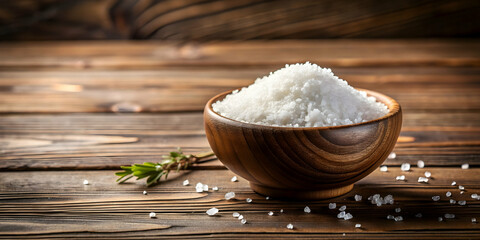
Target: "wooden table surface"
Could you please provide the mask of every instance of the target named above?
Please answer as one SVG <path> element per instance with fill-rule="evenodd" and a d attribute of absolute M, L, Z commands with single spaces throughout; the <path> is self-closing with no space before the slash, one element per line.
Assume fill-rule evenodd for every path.
<path fill-rule="evenodd" d="M 0 238 L 155 238 L 180 239 L 213 238 L 327 238 L 426 239 L 480 239 L 480 224 L 472 223 L 471 218 L 480 219 L 480 201 L 471 198 L 471 194 L 480 192 L 480 40 L 319 40 L 315 41 L 283 41 L 219 42 L 202 44 L 167 42 L 61 42 L 0 43 Z M 339 76 L 354 86 L 382 92 L 398 100 L 404 111 L 404 121 L 401 135 L 395 149 L 397 157 L 386 161 L 388 172 L 376 171 L 356 184 L 351 192 L 338 198 L 320 201 L 286 201 L 266 198 L 252 192 L 244 179 L 234 182 L 229 181 L 234 175 L 217 160 L 196 165 L 193 169 L 170 175 L 168 180 L 147 189 L 143 181 L 116 184 L 114 172 L 122 165 L 160 160 L 160 156 L 181 146 L 187 154 L 210 150 L 203 130 L 202 109 L 207 100 L 218 93 L 246 85 L 287 63 L 303 62 L 307 60 L 332 69 Z M 378 207 L 371 204 L 366 198 L 377 193 L 382 195 L 393 194 L 395 204 Z M 327 209 L 330 202 L 345 205 L 354 218 L 346 221 L 335 218 L 339 210 Z M 219 187 L 219 191 L 195 192 L 197 182 Z M 231 216 L 233 212 L 240 212 L 249 221 L 245 226 Z M 417 178 L 429 170 L 433 174 L 428 183 L 418 183 Z M 404 161 L 413 164 L 410 172 L 401 172 L 399 167 Z M 210 218 L 204 211 L 216 206 L 221 212 Z M 225 201 L 224 194 L 230 191 L 236 192 L 236 200 Z M 403 221 L 386 220 L 389 214 L 404 217 Z M 466 205 L 450 204 L 449 199 L 466 200 Z M 455 214 L 455 219 L 437 220 L 446 213 Z M 422 169 L 416 167 L 417 160 L 424 160 L 426 167 Z M 357 202 L 353 199 L 354 194 L 362 195 L 364 200 Z M 395 181 L 397 175 L 406 175 L 406 181 Z M 470 163 L 470 169 L 460 169 L 462 163 Z M 463 195 L 458 188 L 458 184 L 466 187 Z M 157 218 L 148 218 L 151 211 L 157 213 Z M 308 205 L 312 213 L 304 213 L 303 208 Z M 431 199 L 436 194 L 442 198 L 436 202 Z M 286 228 L 288 223 L 295 225 L 293 231 Z M 246 203 L 245 198 L 253 198 L 253 203 Z M 190 186 L 181 185 L 187 178 Z M 402 208 L 400 213 L 395 213 L 394 208 Z M 354 228 L 357 223 L 363 224 L 361 228 Z M 423 218 L 414 217 L 422 212 Z M 82 184 L 86 178 L 90 185 Z M 446 198 L 447 190 L 453 194 Z"/>

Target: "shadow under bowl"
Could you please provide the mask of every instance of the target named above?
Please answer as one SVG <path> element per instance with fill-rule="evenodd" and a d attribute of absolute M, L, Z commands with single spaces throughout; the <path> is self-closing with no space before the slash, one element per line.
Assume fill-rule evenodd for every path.
<path fill-rule="evenodd" d="M 386 105 L 389 111 L 386 115 L 380 118 L 357 124 L 327 127 L 279 127 L 245 123 L 224 117 L 214 111 L 211 104 L 223 99 L 230 91 L 218 95 L 209 100 L 204 111 L 204 122 L 207 139 L 213 151 L 223 164 L 230 170 L 249 181 L 252 189 L 256 192 L 266 196 L 281 198 L 306 199 L 322 199 L 335 197 L 347 193 L 353 188 L 353 184 L 369 174 L 382 164 L 394 147 L 401 130 L 402 120 L 402 113 L 400 105 L 393 99 L 380 93 L 368 90 L 358 89 L 367 93 Z"/>

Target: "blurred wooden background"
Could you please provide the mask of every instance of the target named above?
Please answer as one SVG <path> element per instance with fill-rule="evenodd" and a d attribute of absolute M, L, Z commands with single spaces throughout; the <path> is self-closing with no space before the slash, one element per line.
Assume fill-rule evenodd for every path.
<path fill-rule="evenodd" d="M 389 1 L 377 0 L 325 0 L 321 1 L 301 0 L 296 1 L 280 0 L 271 1 L 259 0 L 213 1 L 195 0 L 28 0 L 2 1 L 0 3 L 0 40 L 45 40 L 130 39 L 160 39 L 194 41 L 264 39 L 307 39 L 330 38 L 410 38 L 441 37 L 480 37 L 480 1 L 422 0 Z"/>

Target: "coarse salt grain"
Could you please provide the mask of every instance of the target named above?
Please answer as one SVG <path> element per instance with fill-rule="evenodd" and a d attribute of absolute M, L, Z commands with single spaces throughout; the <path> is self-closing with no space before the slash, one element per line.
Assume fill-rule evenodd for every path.
<path fill-rule="evenodd" d="M 395 159 L 396 157 L 396 153 L 395 152 L 391 152 L 388 156 L 388 159 Z"/>
<path fill-rule="evenodd" d="M 215 186 L 213 187 L 212 188 L 213 191 L 218 191 L 220 189 L 216 186 Z"/>
<path fill-rule="evenodd" d="M 417 163 L 417 167 L 420 168 L 424 168 L 425 166 L 425 165 L 424 161 L 420 160 L 418 160 Z"/>
<path fill-rule="evenodd" d="M 156 217 L 156 213 L 154 212 L 150 212 L 149 215 L 150 218 L 155 218 Z"/>
<path fill-rule="evenodd" d="M 235 176 L 234 175 L 231 179 L 231 182 L 237 182 L 238 180 L 239 179 Z"/>
<path fill-rule="evenodd" d="M 344 205 L 340 207 L 339 210 L 340 211 L 345 211 L 347 207 L 345 206 L 347 205 Z"/>
<path fill-rule="evenodd" d="M 447 193 L 446 191 L 446 196 L 449 197 L 451 197 L 452 194 L 449 190 Z"/>
<path fill-rule="evenodd" d="M 434 201 L 439 201 L 440 200 L 440 196 L 433 196 L 432 199 Z"/>
<path fill-rule="evenodd" d="M 242 223 L 240 224 L 246 224 L 247 222 L 247 220 L 246 219 L 242 219 L 240 222 Z"/>
<path fill-rule="evenodd" d="M 425 177 L 430 178 L 431 176 L 431 172 L 427 171 L 424 173 Z"/>
<path fill-rule="evenodd" d="M 452 199 L 450 199 L 450 204 L 456 204 L 456 200 Z"/>
<path fill-rule="evenodd" d="M 386 166 L 381 166 L 380 169 L 381 172 L 387 172 L 388 171 L 388 167 Z"/>
<path fill-rule="evenodd" d="M 89 185 L 89 181 L 87 180 L 83 180 L 83 184 L 85 185 Z"/>
<path fill-rule="evenodd" d="M 394 219 L 395 217 L 392 215 L 387 215 L 387 219 L 390 220 Z"/>
<path fill-rule="evenodd" d="M 357 194 L 354 196 L 355 201 L 361 201 L 362 200 L 362 196 Z"/>
<path fill-rule="evenodd" d="M 459 202 L 458 200 L 458 204 L 464 206 L 462 205 L 466 205 L 466 201 L 464 200 L 460 200 Z"/>
<path fill-rule="evenodd" d="M 331 209 L 335 209 L 336 207 L 336 203 L 329 203 L 329 204 L 328 208 Z"/>
<path fill-rule="evenodd" d="M 341 212 L 337 214 L 337 218 L 344 218 L 346 214 L 345 211 L 341 211 Z"/>
<path fill-rule="evenodd" d="M 401 175 L 396 177 L 396 181 L 404 181 L 405 179 L 405 175 Z"/>
<path fill-rule="evenodd" d="M 148 194 L 147 191 L 143 191 L 143 195 L 147 195 Z"/>
<path fill-rule="evenodd" d="M 395 212 L 397 213 L 401 212 L 401 208 L 395 208 Z"/>
<path fill-rule="evenodd" d="M 355 228 L 361 228 L 362 225 L 357 223 L 356 225 L 355 223 Z"/>
<path fill-rule="evenodd" d="M 225 194 L 225 199 L 228 200 L 235 198 L 235 193 L 233 192 L 229 192 Z"/>
<path fill-rule="evenodd" d="M 240 220 L 244 219 L 244 216 L 243 215 L 239 215 L 238 218 Z"/>
<path fill-rule="evenodd" d="M 311 209 L 307 206 L 304 208 L 304 212 L 307 213 L 311 213 Z"/>
<path fill-rule="evenodd" d="M 454 181 L 450 184 L 453 186 L 455 186 L 457 184 L 456 181 Z"/>
<path fill-rule="evenodd" d="M 189 181 L 190 180 L 184 180 L 182 184 L 184 185 L 182 186 L 188 186 L 190 184 Z"/>
<path fill-rule="evenodd" d="M 287 224 L 286 228 L 292 230 L 294 228 L 293 224 L 289 223 L 290 224 Z"/>
<path fill-rule="evenodd" d="M 410 164 L 408 163 L 402 163 L 401 166 L 401 170 L 404 171 L 409 171 L 410 169 Z"/>
<path fill-rule="evenodd" d="M 422 213 L 417 213 L 415 216 L 415 217 L 420 218 L 424 217 L 423 216 Z"/>
<path fill-rule="evenodd" d="M 234 218 L 237 218 L 241 215 L 237 212 L 233 212 L 232 215 Z"/>
<path fill-rule="evenodd" d="M 265 199 L 268 200 L 271 198 L 268 196 L 266 196 Z"/>
<path fill-rule="evenodd" d="M 344 217 L 344 220 L 348 220 L 353 218 L 353 215 L 350 213 L 346 213 Z"/>
<path fill-rule="evenodd" d="M 285 211 L 282 209 L 280 209 L 280 213 L 283 213 Z"/>
<path fill-rule="evenodd" d="M 195 191 L 200 193 L 204 191 L 203 185 L 200 181 L 198 184 L 197 182 L 195 189 L 197 190 Z"/>
<path fill-rule="evenodd" d="M 210 216 L 212 216 L 218 213 L 220 211 L 216 208 L 214 207 L 210 209 L 205 212 Z"/>
<path fill-rule="evenodd" d="M 469 169 L 469 164 L 467 163 L 465 163 L 461 165 L 461 169 L 465 169 L 463 170 L 468 169 Z"/>
<path fill-rule="evenodd" d="M 442 217 L 438 217 L 438 221 L 441 222 L 443 221 L 443 218 Z"/>
<path fill-rule="evenodd" d="M 473 223 L 477 223 L 477 219 L 476 218 L 472 218 L 471 221 Z"/>
<path fill-rule="evenodd" d="M 204 192 L 208 192 L 208 185 L 204 184 L 206 185 L 203 185 L 203 190 Z"/>
<path fill-rule="evenodd" d="M 388 108 L 383 103 L 377 102 L 374 97 L 370 97 L 364 92 L 359 91 L 350 86 L 347 82 L 335 76 L 330 69 L 322 68 L 317 65 L 308 63 L 287 65 L 265 77 L 257 79 L 254 84 L 239 90 L 234 91 L 222 100 L 212 104 L 213 110 L 223 116 L 239 121 L 264 125 L 294 127 L 317 127 L 345 125 L 363 122 L 381 117 L 388 113 Z"/>
<path fill-rule="evenodd" d="M 247 203 L 251 203 L 253 200 L 251 198 L 247 198 L 246 201 Z"/>
<path fill-rule="evenodd" d="M 403 221 L 403 217 L 402 216 L 398 216 L 394 218 L 395 219 L 393 220 L 398 222 L 399 221 Z"/>
<path fill-rule="evenodd" d="M 447 219 L 451 219 L 455 218 L 455 214 L 446 213 L 445 215 L 444 213 L 444 217 Z"/>
<path fill-rule="evenodd" d="M 459 190 L 464 190 L 465 189 L 464 186 L 460 185 L 458 186 Z"/>
<path fill-rule="evenodd" d="M 419 177 L 418 180 L 419 183 L 427 183 L 428 182 L 428 178 L 424 177 Z"/>
<path fill-rule="evenodd" d="M 475 193 L 473 194 L 471 194 L 471 198 L 478 200 L 480 200 L 480 195 L 479 195 Z"/>
<path fill-rule="evenodd" d="M 272 211 L 268 212 L 269 217 L 270 216 L 273 216 L 274 215 L 273 211 Z"/>

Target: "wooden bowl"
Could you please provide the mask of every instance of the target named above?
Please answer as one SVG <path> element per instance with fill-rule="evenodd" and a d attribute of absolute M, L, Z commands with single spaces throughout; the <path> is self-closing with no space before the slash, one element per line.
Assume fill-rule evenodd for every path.
<path fill-rule="evenodd" d="M 214 112 L 211 105 L 215 102 L 224 98 L 231 91 L 220 94 L 209 100 L 205 107 L 204 116 L 206 135 L 212 149 L 216 155 L 225 166 L 235 173 L 249 181 L 252 189 L 256 192 L 266 196 L 281 198 L 310 199 L 322 199 L 335 197 L 347 193 L 353 188 L 353 184 L 366 176 L 382 164 L 394 147 L 400 132 L 402 123 L 402 114 L 400 105 L 393 99 L 385 95 L 373 91 L 358 89 L 374 97 L 379 101 L 387 105 L 389 112 L 381 118 L 357 124 L 327 127 L 307 127 L 301 128 L 269 126 L 245 123 L 224 117 Z"/>

